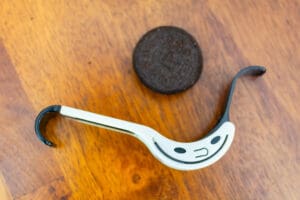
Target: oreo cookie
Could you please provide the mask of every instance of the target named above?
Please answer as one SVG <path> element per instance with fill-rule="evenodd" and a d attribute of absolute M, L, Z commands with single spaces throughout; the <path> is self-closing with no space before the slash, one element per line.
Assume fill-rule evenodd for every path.
<path fill-rule="evenodd" d="M 203 65 L 203 61 L 201 51 L 195 39 L 191 35 L 181 28 L 170 26 L 162 26 L 151 30 L 144 35 L 139 41 L 136 46 L 133 55 L 133 66 L 140 80 L 148 87 L 158 92 L 165 94 L 171 94 L 183 91 L 194 85 L 201 75 Z"/>

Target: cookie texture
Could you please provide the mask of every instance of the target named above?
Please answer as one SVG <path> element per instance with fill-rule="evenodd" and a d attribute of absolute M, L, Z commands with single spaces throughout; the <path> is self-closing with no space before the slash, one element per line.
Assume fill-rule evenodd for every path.
<path fill-rule="evenodd" d="M 157 92 L 168 94 L 178 93 L 187 89 L 194 85 L 201 75 L 203 63 L 201 51 L 195 39 L 191 35 L 181 28 L 170 26 L 162 26 L 151 30 L 144 35 L 139 41 L 136 46 L 133 55 L 133 66 L 140 80 L 148 87 Z"/>

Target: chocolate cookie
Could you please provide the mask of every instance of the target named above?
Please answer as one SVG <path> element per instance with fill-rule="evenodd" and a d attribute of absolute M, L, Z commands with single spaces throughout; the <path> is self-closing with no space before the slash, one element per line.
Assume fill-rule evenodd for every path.
<path fill-rule="evenodd" d="M 181 28 L 169 26 L 162 26 L 151 30 L 142 37 L 135 48 L 133 55 L 133 65 L 136 72 L 141 81 L 148 87 L 158 92 L 166 94 L 173 94 L 190 88 L 199 78 L 202 71 L 202 56 L 201 51 L 195 39 L 191 35 Z"/>

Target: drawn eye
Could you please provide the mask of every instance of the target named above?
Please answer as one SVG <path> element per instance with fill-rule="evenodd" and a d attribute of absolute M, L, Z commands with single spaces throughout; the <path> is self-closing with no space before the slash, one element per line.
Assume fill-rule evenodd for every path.
<path fill-rule="evenodd" d="M 174 148 L 174 151 L 178 153 L 184 153 L 187 151 L 183 148 L 181 147 L 178 147 Z"/>
<path fill-rule="evenodd" d="M 211 141 L 211 144 L 215 144 L 218 143 L 221 137 L 219 136 L 214 137 Z"/>

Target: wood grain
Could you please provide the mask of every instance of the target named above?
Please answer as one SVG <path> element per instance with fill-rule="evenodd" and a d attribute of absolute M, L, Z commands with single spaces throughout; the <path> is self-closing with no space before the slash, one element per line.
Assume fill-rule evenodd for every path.
<path fill-rule="evenodd" d="M 300 112 L 299 102 L 300 98 L 300 2 L 296 0 L 284 1 L 239 1 L 235 0 L 179 1 L 96 1 L 92 0 L 70 1 L 34 1 L 2 0 L 0 6 L 0 199 L 227 199 L 300 199 L 300 152 L 299 148 Z M 221 112 L 230 80 L 238 70 L 246 65 L 265 65 L 269 70 L 263 77 L 255 78 L 245 77 L 238 82 L 230 115 L 236 126 L 236 137 L 228 153 L 214 165 L 200 170 L 185 172 L 169 169 L 154 158 L 140 142 L 128 136 L 76 123 L 67 119 L 57 118 L 51 121 L 47 130 L 47 136 L 58 144 L 58 148 L 49 148 L 38 141 L 33 130 L 35 116 L 43 107 L 53 104 L 63 104 L 151 126 L 169 138 L 180 141 L 192 141 L 201 137 L 215 124 Z M 132 67 L 132 51 L 139 38 L 148 30 L 161 25 L 174 25 L 185 29 L 196 38 L 203 50 L 204 66 L 201 78 L 192 88 L 185 92 L 169 96 L 152 92 L 140 83 Z"/>
<path fill-rule="evenodd" d="M 3 199 L 11 200 L 12 198 L 12 197 L 8 189 L 4 179 L 1 173 L 0 174 L 0 198 Z"/>

